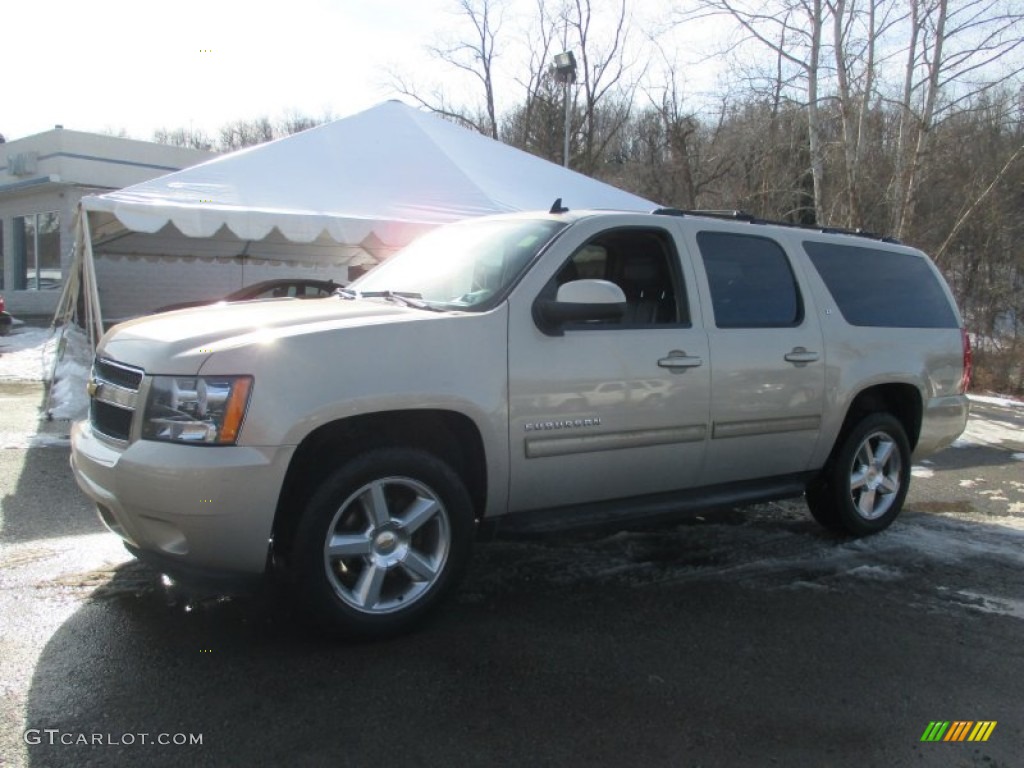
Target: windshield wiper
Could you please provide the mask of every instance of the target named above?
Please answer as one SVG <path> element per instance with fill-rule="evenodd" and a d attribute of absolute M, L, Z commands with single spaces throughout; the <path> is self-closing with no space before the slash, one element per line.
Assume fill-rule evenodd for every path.
<path fill-rule="evenodd" d="M 445 311 L 423 300 L 421 294 L 413 292 L 385 290 L 375 291 L 358 291 L 350 289 L 340 289 L 339 294 L 346 298 L 384 298 L 409 307 L 439 312 Z"/>

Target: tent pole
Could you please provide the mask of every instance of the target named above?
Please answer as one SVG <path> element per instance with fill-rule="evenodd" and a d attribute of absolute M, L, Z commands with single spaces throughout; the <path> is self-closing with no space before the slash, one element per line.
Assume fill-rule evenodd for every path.
<path fill-rule="evenodd" d="M 84 251 L 83 268 L 85 279 L 87 315 L 91 309 L 90 338 L 92 351 L 95 352 L 96 344 L 103 334 L 102 314 L 95 270 L 94 255 L 88 218 L 88 212 L 83 208 Z"/>
<path fill-rule="evenodd" d="M 65 339 L 70 321 L 74 317 L 81 279 L 82 261 L 81 210 L 79 207 L 74 224 L 75 240 L 71 249 L 72 254 L 67 277 L 63 285 L 55 313 L 50 324 L 51 339 L 56 332 L 59 336 L 47 379 L 46 396 L 44 411 L 48 420 L 52 419 L 52 410 L 51 406 L 53 386 L 55 382 L 57 368 L 63 355 Z"/>

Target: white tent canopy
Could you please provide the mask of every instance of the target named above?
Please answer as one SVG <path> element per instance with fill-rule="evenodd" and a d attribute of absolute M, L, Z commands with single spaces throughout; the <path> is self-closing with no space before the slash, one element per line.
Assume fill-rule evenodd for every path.
<path fill-rule="evenodd" d="M 276 229 L 288 242 L 311 243 L 326 236 L 338 244 L 353 246 L 380 243 L 391 247 L 404 245 L 427 228 L 478 215 L 549 208 L 559 196 L 571 208 L 651 210 L 656 204 L 392 100 L 355 115 L 286 138 L 222 156 L 196 166 L 114 192 L 82 199 L 86 211 L 111 213 L 126 230 L 155 234 L 170 224 L 187 237 L 210 238 L 224 227 L 243 241 L 259 241 Z"/>
<path fill-rule="evenodd" d="M 215 289 L 211 276 L 239 275 L 238 281 L 257 279 L 269 269 L 306 267 L 332 276 L 352 265 L 372 265 L 434 226 L 480 215 L 549 208 L 557 197 L 568 207 L 652 211 L 656 204 L 398 102 L 391 101 L 354 115 L 269 143 L 242 150 L 118 191 L 82 198 L 75 267 L 83 276 L 65 284 L 91 286 L 89 315 L 100 328 L 100 299 L 114 306 L 113 317 L 129 315 L 171 302 L 196 298 Z M 149 296 L 139 293 L 140 275 L 152 270 Z"/>

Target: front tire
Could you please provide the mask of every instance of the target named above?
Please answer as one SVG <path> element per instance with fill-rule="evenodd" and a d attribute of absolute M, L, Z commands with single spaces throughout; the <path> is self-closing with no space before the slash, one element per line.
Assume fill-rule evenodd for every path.
<path fill-rule="evenodd" d="M 808 487 L 805 497 L 813 516 L 824 527 L 860 536 L 876 533 L 888 527 L 901 511 L 910 484 L 911 452 L 905 430 L 895 417 L 887 413 L 875 413 L 865 417 L 846 433 L 819 478 Z"/>
<path fill-rule="evenodd" d="M 469 494 L 460 478 L 446 463 L 430 453 L 414 449 L 384 448 L 356 457 L 331 474 L 311 498 L 298 525 L 289 559 L 296 596 L 316 623 L 330 632 L 350 636 L 379 637 L 404 632 L 427 615 L 460 579 L 471 550 L 474 516 Z"/>

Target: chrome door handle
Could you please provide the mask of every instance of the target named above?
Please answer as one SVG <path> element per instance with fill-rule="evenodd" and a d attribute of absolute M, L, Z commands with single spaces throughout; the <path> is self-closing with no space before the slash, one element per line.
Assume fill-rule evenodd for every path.
<path fill-rule="evenodd" d="M 703 361 L 701 357 L 687 356 L 684 351 L 674 350 L 666 357 L 658 359 L 658 366 L 664 368 L 675 370 L 697 367 L 702 365 Z"/>
<path fill-rule="evenodd" d="M 797 364 L 803 364 L 815 362 L 819 359 L 819 353 L 807 350 L 803 347 L 797 347 L 785 355 L 784 359 L 789 362 Z"/>

